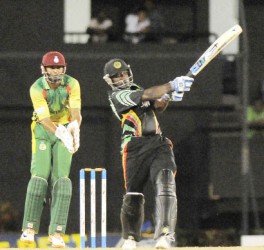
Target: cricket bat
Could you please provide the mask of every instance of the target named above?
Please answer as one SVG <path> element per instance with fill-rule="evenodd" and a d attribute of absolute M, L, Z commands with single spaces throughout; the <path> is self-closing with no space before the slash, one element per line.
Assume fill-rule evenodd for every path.
<path fill-rule="evenodd" d="M 206 65 L 207 65 L 230 43 L 242 33 L 242 30 L 241 26 L 237 24 L 225 32 L 213 43 L 211 45 L 200 57 L 191 67 L 189 71 L 186 75 L 186 76 L 193 77 L 195 76 L 203 70 Z"/>

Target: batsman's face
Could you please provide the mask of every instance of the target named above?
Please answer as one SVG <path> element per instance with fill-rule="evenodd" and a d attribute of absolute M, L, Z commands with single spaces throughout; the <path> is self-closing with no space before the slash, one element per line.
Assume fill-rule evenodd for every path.
<path fill-rule="evenodd" d="M 123 71 L 117 74 L 112 77 L 112 81 L 115 83 L 121 82 L 129 77 L 129 75 L 127 71 Z"/>

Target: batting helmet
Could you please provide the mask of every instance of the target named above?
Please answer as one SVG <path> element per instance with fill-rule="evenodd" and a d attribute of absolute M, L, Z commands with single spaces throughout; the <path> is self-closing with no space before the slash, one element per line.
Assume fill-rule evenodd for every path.
<path fill-rule="evenodd" d="M 130 69 L 130 67 L 124 60 L 120 59 L 113 59 L 111 60 L 105 64 L 104 71 L 105 76 L 107 74 L 110 76 L 108 77 L 112 77 L 116 75 L 118 75 L 117 74 Z"/>
<path fill-rule="evenodd" d="M 55 51 L 50 51 L 45 54 L 42 59 L 42 64 L 44 67 L 51 66 L 61 66 L 65 67 L 66 65 L 65 59 L 63 55 L 59 52 Z"/>
<path fill-rule="evenodd" d="M 132 71 L 130 67 L 124 60 L 115 58 L 117 59 L 112 59 L 105 64 L 104 69 L 104 75 L 103 79 L 113 88 L 111 89 L 122 89 L 130 87 L 133 82 L 133 76 Z M 126 71 L 127 71 L 128 75 L 128 78 L 117 82 L 113 82 L 112 78 L 125 71 Z"/>

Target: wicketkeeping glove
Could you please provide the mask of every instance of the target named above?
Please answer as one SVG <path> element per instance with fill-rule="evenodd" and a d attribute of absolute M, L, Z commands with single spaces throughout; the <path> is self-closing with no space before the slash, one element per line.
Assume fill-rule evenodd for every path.
<path fill-rule="evenodd" d="M 192 85 L 194 80 L 193 78 L 185 76 L 180 76 L 182 77 L 177 77 L 172 81 L 169 82 L 171 86 L 171 87 L 173 90 L 174 91 L 178 92 L 178 93 L 186 91 L 190 91 Z"/>
<path fill-rule="evenodd" d="M 79 125 L 77 121 L 78 120 L 74 120 L 74 121 L 68 124 L 67 129 L 73 137 L 73 143 L 74 153 L 79 149 L 80 143 L 80 132 Z"/>
<path fill-rule="evenodd" d="M 73 138 L 71 134 L 69 132 L 63 125 L 59 124 L 57 127 L 57 128 L 55 132 L 55 136 L 60 139 L 68 150 L 69 152 L 73 154 L 74 152 L 73 142 Z"/>

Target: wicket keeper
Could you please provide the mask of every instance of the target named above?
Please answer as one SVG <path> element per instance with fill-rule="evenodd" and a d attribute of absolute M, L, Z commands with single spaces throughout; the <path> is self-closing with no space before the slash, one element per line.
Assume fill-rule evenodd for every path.
<path fill-rule="evenodd" d="M 48 233 L 52 247 L 59 248 L 64 248 L 65 244 L 62 237 L 66 229 L 69 209 L 72 193 L 72 183 L 69 177 L 72 159 L 72 155 L 78 150 L 80 143 L 81 107 L 81 99 L 80 86 L 78 80 L 66 74 L 66 64 L 64 56 L 60 52 L 54 51 L 50 51 L 43 56 L 41 65 L 42 77 L 36 80 L 30 88 L 30 95 L 34 109 L 31 128 L 32 132 L 32 145 L 31 178 L 28 184 L 25 203 L 22 230 L 21 241 L 30 243 L 34 242 L 34 237 L 39 231 L 41 216 L 48 186 L 50 177 L 51 193 L 51 204 L 50 221 Z"/>

